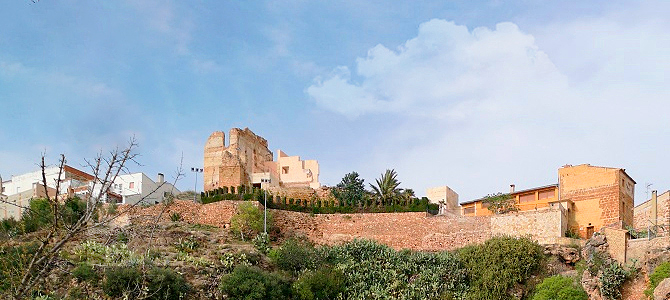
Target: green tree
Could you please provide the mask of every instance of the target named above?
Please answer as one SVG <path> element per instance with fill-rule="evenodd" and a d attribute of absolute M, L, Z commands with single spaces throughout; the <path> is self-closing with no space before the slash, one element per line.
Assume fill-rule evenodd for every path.
<path fill-rule="evenodd" d="M 413 189 L 404 189 L 401 194 L 402 198 L 403 202 L 404 200 L 404 205 L 409 206 L 413 199 L 417 198 Z"/>
<path fill-rule="evenodd" d="M 360 205 L 363 203 L 365 195 L 365 190 L 364 179 L 360 178 L 358 172 L 352 172 L 347 174 L 346 174 L 333 190 L 333 196 L 339 201 L 340 205 L 344 205 L 351 206 Z"/>
<path fill-rule="evenodd" d="M 489 210 L 496 214 L 502 214 L 519 210 L 515 202 L 511 197 L 510 194 L 497 193 L 493 194 L 490 194 L 482 198 L 482 203 L 487 206 Z"/>
<path fill-rule="evenodd" d="M 245 202 L 238 206 L 238 214 L 232 217 L 231 222 L 231 229 L 234 234 L 239 234 L 244 241 L 245 237 L 250 238 L 263 231 L 264 225 L 264 216 L 262 211 L 249 202 Z M 272 214 L 268 211 L 267 220 L 268 227 L 270 227 L 272 223 Z"/>
<path fill-rule="evenodd" d="M 392 169 L 387 169 L 385 173 L 383 173 L 379 179 L 376 179 L 376 185 L 370 184 L 370 185 L 373 190 L 373 192 L 381 205 L 393 204 L 394 201 L 397 200 L 402 192 L 402 189 L 398 188 L 401 182 L 398 181 L 397 177 L 397 173 Z"/>

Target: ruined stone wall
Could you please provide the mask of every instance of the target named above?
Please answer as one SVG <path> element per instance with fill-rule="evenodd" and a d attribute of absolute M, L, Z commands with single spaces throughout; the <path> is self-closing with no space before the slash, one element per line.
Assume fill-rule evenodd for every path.
<path fill-rule="evenodd" d="M 266 172 L 271 171 L 264 162 L 272 161 L 272 153 L 267 147 L 267 141 L 261 137 L 256 135 L 246 127 L 243 131 L 237 127 L 230 130 L 230 141 L 227 147 L 225 143 L 225 134 L 220 131 L 212 133 L 205 144 L 204 153 L 204 170 L 203 174 L 204 180 L 203 187 L 205 191 L 216 189 L 220 187 L 237 187 L 241 185 L 250 185 L 251 181 L 251 174 L 255 172 Z"/>
<path fill-rule="evenodd" d="M 468 244 L 481 243 L 491 237 L 489 217 L 462 217 L 428 216 L 424 213 L 379 213 L 357 214 L 334 214 L 312 215 L 304 213 L 278 210 L 273 210 L 275 224 L 286 234 L 301 235 L 305 236 L 317 244 L 335 244 L 357 239 L 373 239 L 396 249 L 408 249 L 430 251 L 449 250 L 459 248 Z"/>
<path fill-rule="evenodd" d="M 567 224 L 567 220 L 566 216 L 560 209 L 550 208 L 546 208 L 535 211 L 527 211 L 491 216 L 491 230 L 493 235 L 530 236 L 539 243 L 544 244 L 554 243 L 559 238 L 563 237 Z"/>
<path fill-rule="evenodd" d="M 275 224 L 285 236 L 303 236 L 318 244 L 326 244 L 330 245 L 357 239 L 373 239 L 397 249 L 409 249 L 429 251 L 449 250 L 475 243 L 481 243 L 491 237 L 490 217 L 464 217 L 430 216 L 423 212 L 401 213 L 334 214 L 313 214 L 279 210 L 271 210 Z M 194 224 L 203 224 L 227 228 L 238 207 L 243 201 L 222 201 L 203 205 L 189 201 L 176 200 L 161 214 L 161 221 L 168 222 L 172 213 L 180 213 L 183 221 Z M 161 204 L 144 208 L 137 207 L 130 213 L 117 219 L 119 223 L 134 223 L 153 222 L 165 207 Z M 250 201 L 258 207 L 263 208 L 256 201 Z M 122 211 L 127 207 L 123 205 L 117 208 Z"/>
<path fill-rule="evenodd" d="M 247 128 L 243 130 L 236 128 L 232 128 L 230 131 L 230 145 L 228 149 L 234 156 L 238 156 L 243 165 L 247 178 L 253 173 L 269 172 L 264 163 L 267 161 L 272 161 L 273 157 L 272 153 L 268 148 L 267 140 L 257 135 Z"/>

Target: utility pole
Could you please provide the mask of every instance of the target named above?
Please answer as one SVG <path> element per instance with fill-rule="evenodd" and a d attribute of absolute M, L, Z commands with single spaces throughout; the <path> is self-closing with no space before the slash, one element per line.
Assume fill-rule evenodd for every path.
<path fill-rule="evenodd" d="M 262 189 L 264 190 L 264 233 L 267 234 L 267 190 L 266 188 Z M 261 183 L 265 183 L 269 184 L 271 180 L 269 179 L 261 179 Z"/>
<path fill-rule="evenodd" d="M 198 173 L 202 173 L 203 171 L 203 169 L 201 168 L 193 168 L 192 166 L 191 170 L 195 175 L 194 192 L 194 203 L 197 202 L 197 181 Z"/>

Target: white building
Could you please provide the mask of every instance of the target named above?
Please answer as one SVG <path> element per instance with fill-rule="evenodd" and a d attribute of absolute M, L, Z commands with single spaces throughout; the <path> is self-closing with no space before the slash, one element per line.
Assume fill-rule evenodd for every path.
<path fill-rule="evenodd" d="M 142 200 L 147 204 L 156 204 L 162 202 L 169 195 L 176 195 L 180 193 L 180 191 L 170 183 L 164 180 L 164 175 L 159 173 L 156 182 L 143 173 L 121 174 L 114 181 L 110 190 L 112 192 L 122 196 L 122 201 L 118 204 L 135 204 Z"/>
<path fill-rule="evenodd" d="M 42 170 L 39 170 L 20 175 L 12 176 L 10 180 L 4 181 L 0 183 L 0 219 L 11 218 L 20 219 L 23 212 L 32 199 L 45 197 L 46 195 L 43 183 L 43 177 Z M 60 183 L 59 178 L 60 167 L 54 166 L 45 168 L 44 173 L 47 184 L 47 190 L 50 197 L 58 196 L 61 199 L 74 196 L 79 196 L 83 198 L 89 194 L 89 188 L 93 180 L 94 176 L 65 164 L 60 175 Z M 59 195 L 55 195 L 57 183 L 59 186 Z"/>
<path fill-rule="evenodd" d="M 87 173 L 67 165 L 65 165 L 60 176 L 59 194 L 77 193 L 79 191 L 87 190 L 94 177 Z M 20 175 L 11 176 L 11 179 L 2 183 L 2 193 L 9 197 L 13 195 L 28 191 L 33 190 L 35 184 L 42 184 L 43 178 L 41 169 L 36 171 Z M 60 170 L 58 166 L 51 166 L 44 169 L 44 173 L 48 187 L 56 189 Z"/>

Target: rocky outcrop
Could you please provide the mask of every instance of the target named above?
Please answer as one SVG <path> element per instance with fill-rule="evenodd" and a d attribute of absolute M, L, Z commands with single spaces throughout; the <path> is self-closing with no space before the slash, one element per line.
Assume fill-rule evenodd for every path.
<path fill-rule="evenodd" d="M 568 264 L 573 264 L 580 260 L 580 253 L 577 248 L 556 244 L 551 245 L 546 245 L 545 247 L 544 254 L 549 255 L 556 256 L 562 262 Z"/>
<path fill-rule="evenodd" d="M 670 299 L 670 278 L 667 278 L 662 281 L 661 281 L 653 292 L 654 300 L 665 300 Z"/>

